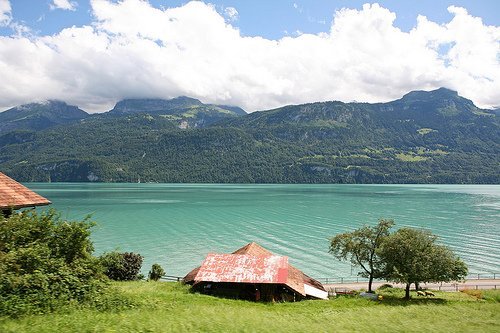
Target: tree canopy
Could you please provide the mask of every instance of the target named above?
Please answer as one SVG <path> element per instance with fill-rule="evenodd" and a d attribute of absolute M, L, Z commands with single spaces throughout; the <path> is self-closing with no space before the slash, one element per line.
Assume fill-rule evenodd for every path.
<path fill-rule="evenodd" d="M 385 239 L 378 253 L 384 266 L 382 276 L 389 281 L 406 284 L 406 289 L 405 298 L 409 299 L 410 295 L 410 287 L 411 283 L 442 282 L 455 281 L 463 279 L 467 274 L 467 265 L 455 255 L 448 247 L 436 244 L 437 237 L 429 231 L 410 228 L 402 228 L 390 235 Z"/>
<path fill-rule="evenodd" d="M 380 219 L 377 225 L 372 227 L 368 226 L 364 226 L 351 232 L 343 233 L 331 238 L 329 252 L 333 254 L 338 260 L 350 260 L 352 264 L 362 269 L 361 275 L 369 278 L 368 292 L 372 292 L 372 285 L 373 279 L 380 275 L 380 270 L 381 262 L 377 252 L 385 239 L 389 234 L 389 230 L 394 224 L 393 220 Z"/>
<path fill-rule="evenodd" d="M 358 274 L 369 278 L 368 292 L 372 292 L 372 283 L 374 278 L 378 278 L 393 282 L 406 284 L 405 298 L 410 299 L 410 287 L 412 283 L 417 287 L 419 283 L 456 281 L 461 280 L 467 275 L 467 265 L 455 255 L 452 250 L 443 245 L 436 244 L 437 236 L 428 231 L 405 227 L 391 234 L 390 229 L 394 224 L 393 220 L 380 219 L 376 226 L 364 226 L 351 232 L 339 234 L 330 239 L 330 245 L 329 252 L 340 260 L 349 260 L 353 265 L 363 270 Z"/>

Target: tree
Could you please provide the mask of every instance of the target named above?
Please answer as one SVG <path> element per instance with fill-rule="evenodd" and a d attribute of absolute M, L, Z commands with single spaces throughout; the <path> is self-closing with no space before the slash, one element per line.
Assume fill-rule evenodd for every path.
<path fill-rule="evenodd" d="M 102 269 L 97 259 L 92 256 L 93 247 L 90 237 L 90 229 L 95 224 L 86 218 L 82 221 L 64 221 L 54 209 L 39 214 L 35 211 L 25 211 L 21 213 L 16 213 L 7 218 L 0 214 L 0 313 L 15 316 L 28 313 L 48 312 L 72 303 L 92 302 L 93 297 L 101 296 L 106 287 L 106 278 L 102 273 Z"/>
<path fill-rule="evenodd" d="M 430 282 L 445 282 L 462 280 L 467 274 L 467 267 L 464 262 L 457 257 L 448 247 L 436 244 L 437 237 L 428 231 L 409 228 L 402 228 L 397 231 L 386 238 L 380 249 L 378 254 L 384 265 L 382 275 L 389 281 L 406 284 L 405 298 L 410 299 L 410 287 L 412 283 L 416 284 Z"/>
<path fill-rule="evenodd" d="M 120 281 L 126 281 L 135 280 L 139 279 L 139 274 L 143 261 L 143 257 L 139 254 L 128 252 L 120 253 L 116 251 L 111 251 L 113 252 L 105 253 L 99 257 L 101 263 L 105 269 L 105 273 L 110 279 Z"/>
<path fill-rule="evenodd" d="M 353 265 L 362 268 L 363 271 L 358 274 L 369 278 L 368 288 L 368 292 L 372 292 L 372 280 L 378 276 L 381 263 L 376 251 L 380 248 L 382 243 L 389 234 L 389 230 L 394 224 L 393 220 L 380 219 L 377 225 L 372 227 L 368 226 L 364 226 L 351 232 L 340 234 L 330 239 L 330 247 L 329 252 L 333 254 L 338 260 L 350 260 Z"/>
<path fill-rule="evenodd" d="M 155 263 L 154 265 L 153 263 L 151 270 L 149 271 L 148 278 L 150 280 L 157 281 L 164 276 L 165 276 L 165 272 L 163 268 L 159 264 Z"/>

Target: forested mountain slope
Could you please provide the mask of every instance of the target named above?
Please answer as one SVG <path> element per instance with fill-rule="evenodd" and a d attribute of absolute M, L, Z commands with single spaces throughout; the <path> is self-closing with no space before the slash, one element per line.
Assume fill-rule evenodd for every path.
<path fill-rule="evenodd" d="M 273 110 L 245 114 L 237 108 L 201 104 L 196 100 L 184 97 L 168 101 L 158 100 L 126 100 L 120 103 L 110 112 L 92 116 L 78 122 L 38 131 L 13 131 L 0 136 L 0 170 L 22 181 L 122 181 L 141 182 L 339 183 L 500 183 L 500 133 L 498 116 L 494 111 L 479 109 L 471 101 L 459 96 L 453 91 L 443 88 L 430 92 L 414 91 L 393 102 L 372 104 L 358 103 L 326 102 L 287 106 Z M 207 116 L 216 111 L 215 118 Z"/>

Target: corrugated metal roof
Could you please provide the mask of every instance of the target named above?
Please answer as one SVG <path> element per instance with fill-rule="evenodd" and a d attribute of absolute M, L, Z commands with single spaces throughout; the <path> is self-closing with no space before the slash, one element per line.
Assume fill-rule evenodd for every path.
<path fill-rule="evenodd" d="M 235 254 L 244 254 L 258 256 L 270 256 L 274 255 L 273 253 L 254 242 L 252 242 L 248 244 L 237 250 L 232 253 Z"/>
<path fill-rule="evenodd" d="M 304 283 L 319 289 L 325 291 L 324 287 L 320 282 L 310 277 L 295 267 L 289 264 L 288 275 L 289 273 L 289 284 L 296 284 L 296 288 L 300 289 L 299 284 Z M 262 255 L 274 255 L 273 253 L 254 242 L 252 242 L 233 252 L 233 254 L 246 254 L 259 256 Z M 195 270 L 200 268 L 198 266 Z"/>
<path fill-rule="evenodd" d="M 288 258 L 274 255 L 268 256 L 259 256 L 240 254 L 216 254 L 212 253 L 207 255 L 196 276 L 194 281 L 215 282 L 229 282 L 252 283 L 273 283 L 286 284 L 288 279 Z"/>
<path fill-rule="evenodd" d="M 26 187 L 2 173 L 0 171 L 0 209 L 14 208 L 15 209 L 26 207 L 30 207 L 50 204 L 51 202 L 45 198 L 30 190 Z"/>
<path fill-rule="evenodd" d="M 306 295 L 305 289 L 307 285 L 320 291 L 326 291 L 321 283 L 308 276 L 298 269 L 288 263 L 288 257 L 276 256 L 271 252 L 257 244 L 252 242 L 235 251 L 231 254 L 209 254 L 200 267 L 195 268 L 184 277 L 184 282 L 189 283 L 210 282 L 256 283 L 272 283 L 283 284 L 300 294 Z M 267 260 L 264 258 L 276 258 L 271 260 Z M 283 262 L 286 258 L 286 264 Z"/>

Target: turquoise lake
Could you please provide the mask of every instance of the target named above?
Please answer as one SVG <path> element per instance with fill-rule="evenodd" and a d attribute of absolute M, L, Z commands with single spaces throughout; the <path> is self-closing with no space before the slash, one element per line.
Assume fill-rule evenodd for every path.
<path fill-rule="evenodd" d="M 168 275 L 183 276 L 194 267 L 198 266 L 209 252 L 229 253 L 253 240 L 277 254 L 288 256 L 291 263 L 315 278 L 338 278 L 355 274 L 349 263 L 336 261 L 328 252 L 329 237 L 368 224 L 375 225 L 379 218 L 393 218 L 397 227 L 408 226 L 428 229 L 439 236 L 440 242 L 450 246 L 469 266 L 469 272 L 500 272 L 500 185 L 263 185 L 169 184 L 107 184 L 85 183 L 28 183 L 27 186 L 51 200 L 54 207 L 61 211 L 64 218 L 80 219 L 89 214 L 98 225 L 93 229 L 92 238 L 97 254 L 115 249 L 139 253 L 144 256 L 143 272 L 147 273 L 153 263 L 161 263 Z"/>

